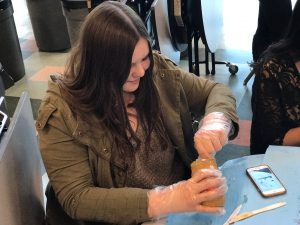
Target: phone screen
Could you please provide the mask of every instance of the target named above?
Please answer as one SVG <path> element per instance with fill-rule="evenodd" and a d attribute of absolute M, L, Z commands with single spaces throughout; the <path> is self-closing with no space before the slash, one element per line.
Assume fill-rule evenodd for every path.
<path fill-rule="evenodd" d="M 249 175 L 257 186 L 262 194 L 265 196 L 271 196 L 285 193 L 285 189 L 281 183 L 275 175 L 268 166 L 257 166 L 259 167 L 254 167 L 247 169 L 247 171 Z"/>

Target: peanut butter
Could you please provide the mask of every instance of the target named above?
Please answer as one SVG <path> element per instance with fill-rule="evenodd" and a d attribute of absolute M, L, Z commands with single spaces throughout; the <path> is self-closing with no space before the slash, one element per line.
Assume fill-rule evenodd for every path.
<path fill-rule="evenodd" d="M 218 169 L 218 167 L 215 158 L 210 158 L 208 159 L 198 159 L 191 163 L 192 176 L 196 171 L 203 169 L 210 169 L 208 168 Z M 203 202 L 202 205 L 210 206 L 215 207 L 223 207 L 225 203 L 225 196 L 221 196 L 221 197 L 208 201 Z"/>

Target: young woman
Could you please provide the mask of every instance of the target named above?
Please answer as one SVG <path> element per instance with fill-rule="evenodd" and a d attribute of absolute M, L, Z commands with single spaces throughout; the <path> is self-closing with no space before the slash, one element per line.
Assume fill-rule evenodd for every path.
<path fill-rule="evenodd" d="M 292 4 L 291 0 L 259 0 L 259 10 L 258 15 L 257 28 L 253 38 L 252 46 L 252 50 L 253 60 L 257 61 L 262 52 L 267 49 L 269 45 L 279 41 L 282 37 L 285 32 L 291 16 L 292 12 Z"/>
<path fill-rule="evenodd" d="M 300 58 L 300 3 L 299 0 L 295 4 L 290 22 L 285 36 L 278 42 L 270 46 L 263 54 L 257 63 L 252 64 L 256 75 L 252 89 L 252 106 L 253 114 L 251 132 L 251 144 L 250 148 L 251 154 L 260 154 L 264 153 L 269 145 L 283 145 L 300 146 Z"/>
<path fill-rule="evenodd" d="M 72 224 L 136 224 L 172 213 L 193 211 L 211 213 L 221 213 L 224 208 L 203 206 L 202 202 L 224 195 L 227 189 L 226 181 L 218 171 L 212 169 L 204 170 L 190 177 L 190 163 L 198 157 L 210 157 L 227 143 L 228 138 L 235 137 L 238 130 L 235 100 L 228 88 L 224 86 L 181 70 L 173 62 L 156 52 L 152 52 L 149 37 L 141 19 L 127 5 L 114 1 L 105 1 L 93 10 L 87 17 L 82 29 L 78 44 L 73 50 L 65 73 L 59 77 L 53 77 L 49 84 L 49 88 L 40 108 L 36 125 L 39 135 L 41 154 L 50 180 L 47 193 L 47 223 L 53 225 Z M 194 137 L 192 126 L 192 115 L 199 115 L 200 111 L 204 116 Z"/>

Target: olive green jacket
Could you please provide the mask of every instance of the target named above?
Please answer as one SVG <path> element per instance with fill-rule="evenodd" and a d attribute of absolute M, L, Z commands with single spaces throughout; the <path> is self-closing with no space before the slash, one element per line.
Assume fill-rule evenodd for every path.
<path fill-rule="evenodd" d="M 150 219 L 147 214 L 147 194 L 149 190 L 134 188 L 114 188 L 114 182 L 122 184 L 125 178 L 125 170 L 117 165 L 110 161 L 111 153 L 115 146 L 109 133 L 96 122 L 96 118 L 91 115 L 91 120 L 95 119 L 96 126 L 88 126 L 80 117 L 74 117 L 68 105 L 61 96 L 60 90 L 54 81 L 50 81 L 48 90 L 40 108 L 36 126 L 38 133 L 41 153 L 53 190 L 48 192 L 47 207 L 48 224 L 55 225 L 88 224 L 136 224 Z M 214 111 L 223 112 L 234 122 L 236 135 L 238 130 L 235 100 L 230 90 L 225 86 L 204 78 L 199 77 L 184 71 L 177 67 L 174 63 L 155 52 L 154 57 L 154 77 L 159 93 L 165 126 L 172 143 L 188 168 L 197 155 L 193 147 L 192 111 L 207 114 Z M 111 167 L 118 171 L 116 177 L 112 178 Z M 84 221 L 94 221 L 94 223 Z"/>

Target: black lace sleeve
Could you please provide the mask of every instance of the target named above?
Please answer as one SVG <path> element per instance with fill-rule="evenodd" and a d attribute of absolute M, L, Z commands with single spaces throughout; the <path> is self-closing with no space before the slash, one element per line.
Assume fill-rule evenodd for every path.
<path fill-rule="evenodd" d="M 285 125 L 284 118 L 285 117 L 284 108 L 282 104 L 282 87 L 278 82 L 277 77 L 282 75 L 281 74 L 284 70 L 284 66 L 273 61 L 269 61 L 268 63 L 264 64 L 263 72 L 255 77 L 254 83 L 252 89 L 252 98 L 251 100 L 253 116 L 252 118 L 251 135 L 251 143 L 250 148 L 251 154 L 260 154 L 265 153 L 268 146 L 272 144 L 277 145 L 282 145 L 283 138 L 288 129 Z"/>

